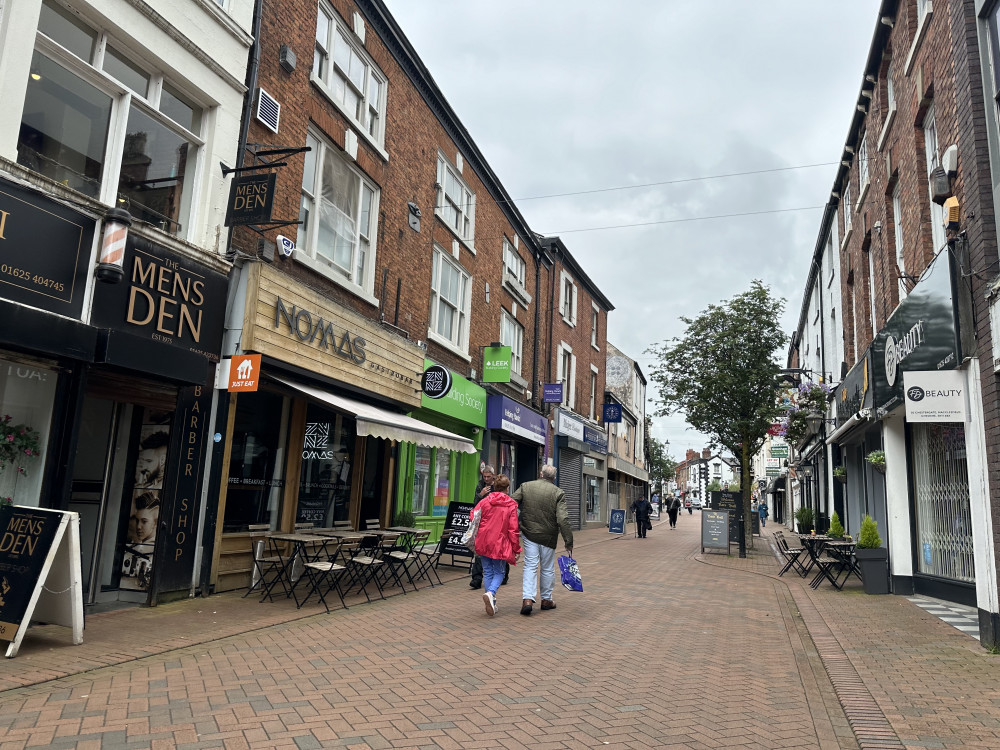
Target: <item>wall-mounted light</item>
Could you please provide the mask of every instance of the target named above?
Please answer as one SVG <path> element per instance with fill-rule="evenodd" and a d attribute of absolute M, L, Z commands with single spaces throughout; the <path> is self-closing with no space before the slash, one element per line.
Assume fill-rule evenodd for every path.
<path fill-rule="evenodd" d="M 32 81 L 37 81 L 41 80 L 42 76 L 35 68 L 31 68 L 30 77 Z"/>
<path fill-rule="evenodd" d="M 128 234 L 128 230 L 133 220 L 131 214 L 124 209 L 115 207 L 108 210 L 105 216 L 99 263 L 95 271 L 95 276 L 101 281 L 114 284 L 119 283 L 123 277 L 123 261 Z"/>
<path fill-rule="evenodd" d="M 814 470 L 812 464 L 808 464 L 804 466 L 803 465 L 802 470 L 803 476 L 807 479 L 811 479 L 813 476 L 813 472 Z"/>
<path fill-rule="evenodd" d="M 890 16 L 881 16 L 880 22 L 884 25 L 888 26 L 889 28 L 893 28 L 894 24 L 894 18 Z"/>

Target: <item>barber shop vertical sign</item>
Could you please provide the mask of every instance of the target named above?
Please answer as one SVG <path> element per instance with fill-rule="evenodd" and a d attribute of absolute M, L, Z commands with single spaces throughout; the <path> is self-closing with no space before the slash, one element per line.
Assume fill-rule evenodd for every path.
<path fill-rule="evenodd" d="M 179 390 L 173 426 L 171 432 L 170 464 L 168 468 L 166 488 L 166 504 L 161 510 L 153 596 L 151 603 L 155 604 L 157 595 L 187 589 L 191 583 L 196 547 L 196 537 L 199 503 L 207 453 L 208 427 L 212 401 L 212 389 L 205 386 L 189 386 Z"/>

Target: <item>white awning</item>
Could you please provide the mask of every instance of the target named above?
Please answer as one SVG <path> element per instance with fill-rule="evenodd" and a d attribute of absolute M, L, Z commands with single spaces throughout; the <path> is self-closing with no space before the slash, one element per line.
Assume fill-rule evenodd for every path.
<path fill-rule="evenodd" d="M 425 447 L 440 448 L 472 454 L 479 452 L 474 444 L 468 439 L 405 415 L 396 413 L 294 381 L 272 376 L 274 380 L 301 393 L 311 399 L 355 416 L 357 434 L 402 442 L 411 442 Z"/>
<path fill-rule="evenodd" d="M 862 409 L 853 415 L 826 438 L 826 443 L 829 444 L 846 442 L 846 437 L 869 421 L 871 414 L 871 409 Z"/>

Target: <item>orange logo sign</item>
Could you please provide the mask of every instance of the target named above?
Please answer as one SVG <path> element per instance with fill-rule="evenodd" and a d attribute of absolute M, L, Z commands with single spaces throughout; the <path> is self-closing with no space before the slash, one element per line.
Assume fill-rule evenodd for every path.
<path fill-rule="evenodd" d="M 230 361 L 229 385 L 227 390 L 231 392 L 254 391 L 258 390 L 260 368 L 262 354 L 243 355 L 233 356 Z"/>

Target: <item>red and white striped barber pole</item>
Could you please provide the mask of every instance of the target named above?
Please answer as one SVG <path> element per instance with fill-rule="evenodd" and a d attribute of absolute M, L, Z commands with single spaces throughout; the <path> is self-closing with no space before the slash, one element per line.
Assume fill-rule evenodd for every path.
<path fill-rule="evenodd" d="M 98 279 L 107 283 L 119 283 L 123 277 L 123 263 L 127 238 L 128 230 L 132 223 L 132 218 L 129 212 L 120 208 L 112 208 L 106 214 L 99 262 L 95 272 Z"/>

